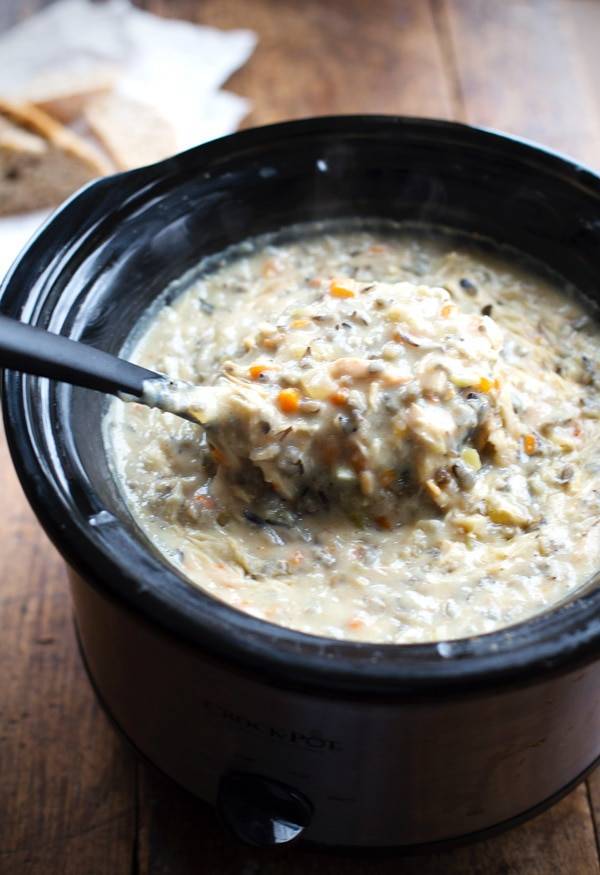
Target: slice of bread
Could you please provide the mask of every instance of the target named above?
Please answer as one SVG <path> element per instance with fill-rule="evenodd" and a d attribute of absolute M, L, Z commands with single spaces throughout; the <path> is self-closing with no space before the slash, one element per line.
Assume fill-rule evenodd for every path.
<path fill-rule="evenodd" d="M 83 116 L 91 131 L 106 150 L 119 169 L 125 170 L 156 162 L 176 152 L 177 146 L 175 131 L 169 122 L 150 106 L 116 93 L 109 93 L 87 101 L 83 111 Z"/>
<path fill-rule="evenodd" d="M 44 112 L 28 104 L 16 105 L 0 99 L 0 215 L 54 206 L 89 180 L 112 171 L 109 163 L 87 143 Z"/>
<path fill-rule="evenodd" d="M 32 79 L 19 95 L 18 102 L 30 103 L 62 122 L 67 123 L 74 121 L 82 112 L 87 101 L 93 98 L 106 93 L 114 87 L 117 77 L 117 71 L 113 67 L 105 66 L 79 71 L 76 76 L 68 68 L 45 71 L 43 76 Z M 14 102 L 16 98 L 11 94 L 11 98 Z"/>

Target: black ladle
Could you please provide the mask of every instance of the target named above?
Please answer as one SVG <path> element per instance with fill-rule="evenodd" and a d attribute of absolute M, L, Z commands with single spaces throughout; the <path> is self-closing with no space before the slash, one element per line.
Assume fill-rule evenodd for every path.
<path fill-rule="evenodd" d="M 91 346 L 0 315 L 0 367 L 58 380 L 74 385 L 115 395 L 125 400 L 135 400 L 152 407 L 157 407 L 197 423 L 206 424 L 209 410 L 218 394 L 216 387 L 195 387 L 181 381 L 176 381 Z"/>

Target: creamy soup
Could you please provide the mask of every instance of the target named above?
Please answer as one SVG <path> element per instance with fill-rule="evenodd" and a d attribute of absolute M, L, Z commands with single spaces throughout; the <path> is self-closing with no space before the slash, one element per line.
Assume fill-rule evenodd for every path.
<path fill-rule="evenodd" d="M 106 439 L 115 474 L 134 519 L 161 554 L 196 586 L 250 614 L 312 634 L 389 643 L 411 643 L 459 638 L 508 626 L 558 603 L 586 582 L 600 566 L 600 329 L 572 294 L 558 282 L 523 265 L 516 256 L 437 233 L 364 224 L 312 226 L 272 238 L 258 239 L 203 263 L 180 295 L 169 294 L 135 335 L 130 358 L 149 368 L 219 393 L 219 428 L 208 422 L 206 428 L 140 405 L 113 402 L 106 421 Z"/>

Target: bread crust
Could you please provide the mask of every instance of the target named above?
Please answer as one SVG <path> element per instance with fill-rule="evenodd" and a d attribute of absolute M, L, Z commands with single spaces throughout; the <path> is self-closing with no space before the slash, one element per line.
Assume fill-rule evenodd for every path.
<path fill-rule="evenodd" d="M 15 125 L 36 134 L 64 152 L 78 159 L 89 166 L 90 172 L 95 176 L 104 175 L 111 172 L 111 167 L 108 161 L 95 149 L 83 139 L 45 112 L 32 104 L 16 104 L 10 101 L 0 98 L 0 115 L 5 117 Z"/>

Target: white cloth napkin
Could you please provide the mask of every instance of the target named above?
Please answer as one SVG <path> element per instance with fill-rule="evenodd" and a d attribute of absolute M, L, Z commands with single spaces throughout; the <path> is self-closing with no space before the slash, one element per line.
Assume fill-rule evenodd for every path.
<path fill-rule="evenodd" d="M 0 36 L 0 97 L 17 99 L 31 80 L 57 69 L 66 70 L 75 77 L 100 67 L 116 71 L 115 90 L 140 102 L 149 104 L 169 121 L 175 132 L 178 148 L 184 149 L 234 131 L 249 109 L 248 100 L 218 89 L 231 73 L 246 62 L 256 43 L 256 34 L 247 30 L 222 31 L 178 20 L 162 18 L 133 7 L 127 0 L 110 0 L 101 4 L 82 0 L 60 0 Z M 48 213 L 44 212 L 0 219 L 0 278 L 4 275 L 17 254 Z"/>

